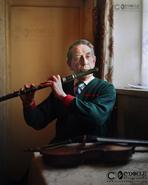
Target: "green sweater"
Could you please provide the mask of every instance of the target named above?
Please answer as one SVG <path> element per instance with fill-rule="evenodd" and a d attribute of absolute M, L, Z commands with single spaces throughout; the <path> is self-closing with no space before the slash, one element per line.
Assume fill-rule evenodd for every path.
<path fill-rule="evenodd" d="M 65 106 L 63 102 L 56 98 L 52 93 L 40 104 L 34 109 L 28 108 L 24 108 L 24 117 L 28 125 L 36 129 L 41 129 L 45 127 L 53 120 L 57 118 L 56 129 L 56 140 L 63 140 L 74 137 L 82 135 L 90 135 L 101 136 L 101 137 L 106 135 L 110 116 L 115 102 L 116 97 L 116 93 L 115 89 L 112 84 L 109 84 L 108 82 L 95 78 L 85 87 L 79 96 L 74 98 L 68 107 Z M 66 94 L 74 95 L 73 88 L 73 82 L 64 85 L 63 88 Z"/>

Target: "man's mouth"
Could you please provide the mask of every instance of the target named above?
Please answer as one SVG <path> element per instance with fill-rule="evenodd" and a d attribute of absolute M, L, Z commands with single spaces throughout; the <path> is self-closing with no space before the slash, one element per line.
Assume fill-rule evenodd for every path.
<path fill-rule="evenodd" d="M 92 68 L 88 67 L 83 67 L 85 68 L 81 68 L 80 71 L 80 72 L 84 72 L 89 70 L 90 69 Z"/>

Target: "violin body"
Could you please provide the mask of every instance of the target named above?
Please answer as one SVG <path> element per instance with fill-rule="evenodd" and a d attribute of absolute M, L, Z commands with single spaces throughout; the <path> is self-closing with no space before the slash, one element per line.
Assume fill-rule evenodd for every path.
<path fill-rule="evenodd" d="M 99 145 L 95 143 L 85 143 L 84 145 L 81 143 L 75 143 L 71 144 L 66 144 L 63 146 L 51 149 L 45 149 L 39 152 L 41 153 L 46 164 L 51 165 L 49 166 L 64 167 L 74 167 L 83 164 L 99 164 L 99 163 L 116 165 L 119 164 L 127 163 L 130 159 L 134 151 L 132 146 L 111 144 L 99 144 Z"/>
<path fill-rule="evenodd" d="M 79 136 L 75 138 L 70 139 L 56 143 L 52 143 L 48 145 L 44 146 L 34 149 L 30 148 L 24 151 L 31 152 L 40 152 L 45 163 L 51 166 L 62 167 L 72 167 L 77 166 L 83 164 L 99 164 L 101 163 L 106 164 L 117 165 L 126 163 L 130 160 L 132 155 L 136 152 L 148 152 L 148 149 L 136 150 L 135 151 L 135 147 L 140 146 L 147 147 L 148 145 L 148 140 L 136 140 L 108 138 L 101 138 L 94 136 L 89 136 L 85 135 L 83 136 Z"/>

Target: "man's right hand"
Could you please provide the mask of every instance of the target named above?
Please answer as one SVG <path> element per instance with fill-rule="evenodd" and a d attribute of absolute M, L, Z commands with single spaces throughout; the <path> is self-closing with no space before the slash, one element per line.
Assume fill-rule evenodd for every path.
<path fill-rule="evenodd" d="M 28 93 L 20 96 L 20 97 L 22 101 L 24 106 L 27 107 L 31 106 L 35 103 L 34 100 L 35 92 L 30 92 L 32 93 Z M 22 90 L 27 89 L 34 87 L 36 85 L 32 84 L 26 84 L 25 83 L 24 88 L 20 89 L 20 91 L 24 91 Z"/>

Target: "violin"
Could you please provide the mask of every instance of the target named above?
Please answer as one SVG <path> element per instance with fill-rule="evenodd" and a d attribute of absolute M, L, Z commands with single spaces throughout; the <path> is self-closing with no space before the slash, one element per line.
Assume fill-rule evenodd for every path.
<path fill-rule="evenodd" d="M 130 140 L 122 139 L 104 138 L 100 138 L 93 136 L 80 136 L 82 137 L 72 139 L 62 142 L 58 143 L 54 143 L 40 148 L 32 149 L 27 149 L 27 151 L 34 152 L 40 152 L 45 163 L 51 166 L 60 167 L 74 167 L 83 164 L 98 164 L 98 163 L 118 165 L 119 164 L 123 164 L 127 163 L 135 152 L 148 152 L 148 150 L 135 150 L 136 146 L 148 146 L 148 141 L 144 140 Z"/>

